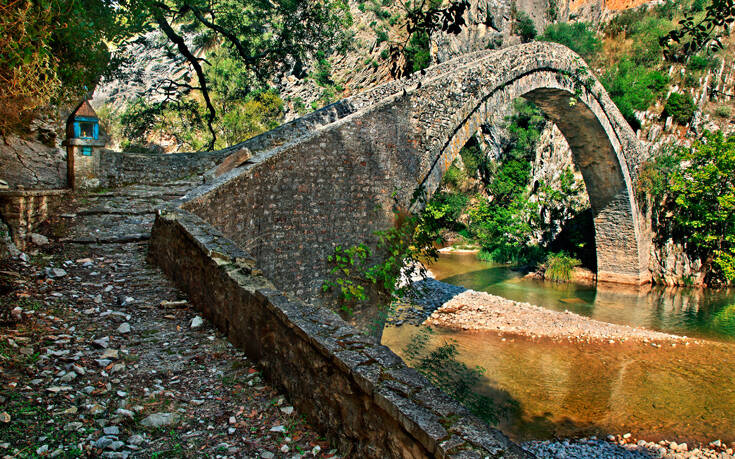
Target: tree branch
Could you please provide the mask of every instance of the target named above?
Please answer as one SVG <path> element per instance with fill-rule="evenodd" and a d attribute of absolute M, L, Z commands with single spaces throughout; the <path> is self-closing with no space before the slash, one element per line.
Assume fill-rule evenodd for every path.
<path fill-rule="evenodd" d="M 216 139 L 216 134 L 213 125 L 214 120 L 216 116 L 216 111 L 211 101 L 205 75 L 201 65 L 199 59 L 195 57 L 186 44 L 184 39 L 174 31 L 161 9 L 154 7 L 153 12 L 154 19 L 169 40 L 175 44 L 182 55 L 193 67 L 198 78 L 200 89 L 206 104 L 208 112 L 206 119 L 208 128 L 212 136 L 208 149 L 213 149 Z"/>

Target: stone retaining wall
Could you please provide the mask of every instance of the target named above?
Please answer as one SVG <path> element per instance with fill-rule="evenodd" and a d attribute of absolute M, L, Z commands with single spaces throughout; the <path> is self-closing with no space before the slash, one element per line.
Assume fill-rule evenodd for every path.
<path fill-rule="evenodd" d="M 259 361 L 266 378 L 284 390 L 300 412 L 306 415 L 310 423 L 327 434 L 349 457 L 386 458 L 452 457 L 457 458 L 524 458 L 532 456 L 508 440 L 502 433 L 488 427 L 462 407 L 433 386 L 386 347 L 376 344 L 331 312 L 286 296 L 274 288 L 255 266 L 255 261 L 217 230 L 196 216 L 175 207 L 159 211 L 153 231 L 149 255 L 190 297 L 190 301 L 251 358 Z"/>
<path fill-rule="evenodd" d="M 7 191 L 0 191 L 0 216 L 10 229 L 10 237 L 18 249 L 25 250 L 28 235 L 51 216 L 55 208 L 60 204 L 62 198 L 71 190 L 11 190 Z"/>

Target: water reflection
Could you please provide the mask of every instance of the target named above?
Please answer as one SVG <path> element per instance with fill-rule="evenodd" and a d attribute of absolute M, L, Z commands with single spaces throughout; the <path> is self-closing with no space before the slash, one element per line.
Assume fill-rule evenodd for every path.
<path fill-rule="evenodd" d="M 487 369 L 488 383 L 482 390 L 490 394 L 507 393 L 517 407 L 499 427 L 517 440 L 522 440 L 568 436 L 631 432 L 638 438 L 655 441 L 662 439 L 692 442 L 706 442 L 719 438 L 725 441 L 735 441 L 735 389 L 731 384 L 735 375 L 735 360 L 731 344 L 707 343 L 699 345 L 654 348 L 643 344 L 585 345 L 518 338 L 505 340 L 494 333 L 474 333 L 440 330 L 434 338 L 436 346 L 450 337 L 459 343 L 460 359 L 469 366 L 480 365 Z M 382 341 L 400 354 L 417 328 L 404 326 L 387 328 Z"/>
<path fill-rule="evenodd" d="M 495 397 L 504 394 L 499 403 L 512 407 L 499 427 L 516 440 L 538 439 L 569 436 L 631 433 L 638 438 L 654 441 L 664 439 L 682 442 L 735 441 L 735 343 L 735 290 L 723 291 L 693 289 L 627 288 L 616 285 L 587 286 L 549 283 L 523 278 L 523 274 L 506 267 L 480 262 L 471 254 L 443 254 L 431 268 L 438 280 L 557 310 L 568 310 L 603 321 L 645 327 L 661 331 L 722 341 L 704 341 L 700 344 L 668 346 L 658 349 L 642 343 L 604 344 L 584 344 L 522 338 L 503 338 L 492 332 L 465 332 L 439 329 L 433 339 L 436 345 L 449 338 L 457 340 L 461 361 L 468 365 L 485 367 L 488 378 L 478 390 Z M 416 326 L 386 327 L 382 341 L 399 354 L 417 330 Z"/>
<path fill-rule="evenodd" d="M 523 273 L 515 271 L 508 267 L 479 261 L 473 254 L 442 254 L 437 262 L 430 267 L 436 278 L 445 282 L 479 291 L 483 291 L 514 300 L 533 304 L 560 311 L 567 310 L 599 320 L 620 324 L 643 327 L 670 333 L 727 341 L 735 340 L 735 289 L 718 290 L 653 287 L 649 286 L 634 287 L 611 284 L 600 284 L 595 287 L 576 284 L 559 284 L 524 278 Z"/>

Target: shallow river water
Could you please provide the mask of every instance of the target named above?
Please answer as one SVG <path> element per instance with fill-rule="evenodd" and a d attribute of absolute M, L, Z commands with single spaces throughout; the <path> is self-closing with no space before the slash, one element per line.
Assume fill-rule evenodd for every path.
<path fill-rule="evenodd" d="M 435 344 L 452 339 L 458 343 L 461 360 L 471 366 L 480 365 L 488 371 L 481 391 L 493 396 L 506 415 L 499 427 L 516 440 L 540 439 L 572 436 L 632 433 L 638 439 L 707 442 L 712 440 L 735 441 L 735 291 L 722 291 L 606 288 L 563 285 L 525 279 L 509 268 L 476 261 L 474 254 L 447 254 L 430 268 L 438 280 L 557 310 L 568 310 L 600 320 L 648 328 L 697 338 L 700 344 L 654 347 L 644 344 L 582 344 L 497 336 L 491 332 L 465 332 L 436 329 Z M 385 328 L 383 342 L 399 354 L 419 328 L 405 326 Z"/>

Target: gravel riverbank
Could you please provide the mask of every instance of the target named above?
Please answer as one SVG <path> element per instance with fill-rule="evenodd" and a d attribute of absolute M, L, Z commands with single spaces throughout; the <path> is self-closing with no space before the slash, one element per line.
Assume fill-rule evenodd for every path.
<path fill-rule="evenodd" d="M 633 340 L 655 343 L 670 342 L 673 346 L 677 343 L 685 344 L 693 342 L 687 338 L 649 330 L 599 321 L 566 311 L 562 312 L 547 309 L 527 303 L 517 302 L 483 292 L 467 290 L 456 295 L 430 314 L 425 323 L 429 325 L 463 330 L 486 331 L 537 338 L 543 337 L 555 339 L 566 339 L 576 341 L 604 341 L 619 342 Z"/>

